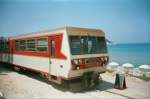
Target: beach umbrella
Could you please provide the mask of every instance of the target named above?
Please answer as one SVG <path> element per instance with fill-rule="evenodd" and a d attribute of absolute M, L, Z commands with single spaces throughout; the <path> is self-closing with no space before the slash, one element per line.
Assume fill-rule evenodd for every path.
<path fill-rule="evenodd" d="M 134 65 L 130 63 L 126 63 L 121 66 L 127 69 L 133 69 L 134 67 Z"/>
<path fill-rule="evenodd" d="M 150 69 L 150 66 L 148 65 L 142 65 L 138 67 L 141 69 Z"/>
<path fill-rule="evenodd" d="M 142 76 L 143 74 L 140 70 L 139 68 L 133 68 L 132 72 L 129 74 L 132 74 L 134 76 Z"/>
<path fill-rule="evenodd" d="M 114 69 L 120 65 L 116 62 L 111 62 L 108 64 L 108 68 Z"/>
<path fill-rule="evenodd" d="M 116 62 L 111 62 L 107 65 L 112 66 L 118 66 L 120 65 Z"/>
<path fill-rule="evenodd" d="M 148 72 L 150 71 L 150 66 L 148 65 L 143 65 L 139 66 L 139 68 L 141 71 Z"/>

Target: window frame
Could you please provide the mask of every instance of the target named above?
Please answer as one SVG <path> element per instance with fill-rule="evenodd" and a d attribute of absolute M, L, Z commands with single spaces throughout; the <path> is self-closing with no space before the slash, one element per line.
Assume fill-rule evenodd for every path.
<path fill-rule="evenodd" d="M 48 50 L 49 46 L 48 48 L 49 42 L 48 37 L 44 37 L 40 38 L 37 38 L 36 41 L 36 51 L 41 53 L 42 52 L 48 52 Z M 46 45 L 38 45 L 38 40 L 40 39 L 46 39 L 47 43 Z M 41 51 L 37 49 L 40 48 L 41 48 L 44 47 L 47 49 L 45 51 Z"/>
<path fill-rule="evenodd" d="M 32 52 L 43 53 L 48 52 L 48 43 L 49 45 L 48 41 L 48 37 L 40 37 L 42 38 L 37 38 L 27 39 L 17 40 L 15 41 L 16 51 L 19 52 Z M 40 40 L 41 39 L 46 39 L 47 44 L 45 45 L 38 45 L 38 40 Z M 38 50 L 38 48 L 41 48 L 44 47 L 47 49 L 43 51 Z M 22 40 L 23 41 L 26 42 L 24 44 L 20 44 Z M 29 45 L 30 43 L 32 47 L 33 45 L 34 47 L 35 48 L 30 48 Z M 25 50 L 22 50 L 21 47 L 25 47 Z M 33 42 L 28 42 L 32 40 L 33 40 Z"/>
<path fill-rule="evenodd" d="M 50 56 L 54 58 L 56 57 L 56 42 L 53 38 L 50 42 Z M 54 49 L 53 46 L 52 47 L 53 44 L 52 43 L 54 42 Z M 54 55 L 53 52 L 53 48 L 54 50 Z"/>
<path fill-rule="evenodd" d="M 36 44 L 36 39 L 27 39 L 26 42 L 26 51 L 36 51 L 37 50 L 36 47 L 37 47 Z M 34 48 L 30 48 L 32 44 L 33 47 L 34 45 Z M 32 40 L 33 40 L 35 41 L 33 42 L 28 42 Z M 29 44 L 31 44 L 30 46 L 29 48 Z"/>
<path fill-rule="evenodd" d="M 22 52 L 26 51 L 27 46 L 26 48 L 26 41 L 27 40 L 17 40 L 15 41 L 16 47 L 16 51 L 20 52 L 24 51 Z M 21 41 L 24 41 L 25 43 L 23 44 L 21 44 Z M 23 51 L 21 47 L 24 47 L 24 49 Z M 17 44 L 17 42 L 18 42 L 18 43 Z"/>
<path fill-rule="evenodd" d="M 80 35 L 70 35 L 68 36 L 69 40 L 70 51 L 71 55 L 80 55 L 89 54 L 99 54 L 108 53 L 107 49 L 106 38 L 103 36 L 91 36 L 93 35 L 90 36 L 86 35 L 88 36 Z M 95 45 L 96 47 L 95 46 L 96 50 L 94 53 L 92 52 L 88 53 L 88 51 L 86 52 L 84 52 L 84 48 L 82 43 L 81 42 L 81 38 L 83 37 L 87 37 L 87 41 L 89 38 L 90 37 L 95 37 L 96 39 L 96 43 Z M 71 37 L 72 37 L 75 36 L 79 37 L 80 41 L 80 47 L 81 45 L 80 52 L 81 53 L 73 54 L 75 53 L 72 54 L 71 43 Z M 106 46 L 106 51 L 104 52 L 100 52 L 99 49 L 98 42 L 98 38 L 104 38 L 105 48 Z M 86 46 L 88 47 L 88 41 Z"/>
<path fill-rule="evenodd" d="M 106 39 L 105 37 L 97 37 L 97 53 L 108 53 L 108 51 Z M 99 51 L 98 38 L 103 38 L 104 39 L 104 43 L 103 43 L 105 46 L 105 52 L 101 52 Z"/>
<path fill-rule="evenodd" d="M 69 43 L 71 55 L 82 55 L 83 52 L 81 51 L 82 47 L 81 42 L 81 36 L 75 35 L 69 35 Z M 72 52 L 71 43 L 71 37 L 78 37 L 80 40 L 80 53 L 76 54 L 72 54 L 71 50 Z"/>

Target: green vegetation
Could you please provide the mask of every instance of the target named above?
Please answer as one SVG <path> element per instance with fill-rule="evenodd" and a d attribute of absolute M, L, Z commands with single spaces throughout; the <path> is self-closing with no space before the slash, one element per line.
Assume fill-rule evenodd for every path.
<path fill-rule="evenodd" d="M 145 76 L 147 75 L 143 75 L 136 78 L 139 78 L 145 81 L 149 81 L 150 79 L 150 77 Z"/>
<path fill-rule="evenodd" d="M 0 37 L 0 52 L 8 52 L 9 50 L 9 45 L 7 39 L 8 38 Z"/>

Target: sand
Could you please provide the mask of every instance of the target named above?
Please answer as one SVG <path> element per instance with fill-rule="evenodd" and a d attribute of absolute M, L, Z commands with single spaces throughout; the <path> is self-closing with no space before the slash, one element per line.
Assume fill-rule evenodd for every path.
<path fill-rule="evenodd" d="M 140 99 L 150 99 L 150 93 L 149 95 L 150 91 L 150 82 L 145 81 L 138 78 L 134 77 L 128 75 L 127 77 L 126 75 L 126 82 L 127 88 L 123 90 L 120 90 L 112 88 L 108 89 L 107 91 L 114 93 L 115 93 L 126 96 L 133 98 Z M 110 83 L 114 83 L 115 81 L 115 74 L 111 73 L 104 73 L 106 74 L 102 75 L 103 80 Z"/>
<path fill-rule="evenodd" d="M 148 82 L 143 81 L 139 79 L 131 77 L 126 77 L 127 79 L 127 89 L 123 90 L 114 89 L 113 86 L 115 78 L 115 77 L 112 73 L 108 73 L 102 74 L 102 77 L 104 81 L 97 86 L 97 89 L 89 91 L 79 92 L 73 92 L 68 89 L 63 87 L 49 82 L 42 78 L 37 74 L 33 73 L 27 73 L 21 74 L 16 72 L 12 70 L 7 67 L 7 68 L 0 64 L 0 93 L 1 93 L 7 98 L 114 98 L 125 99 L 132 98 L 136 98 L 149 99 L 148 93 L 150 88 L 150 83 Z"/>

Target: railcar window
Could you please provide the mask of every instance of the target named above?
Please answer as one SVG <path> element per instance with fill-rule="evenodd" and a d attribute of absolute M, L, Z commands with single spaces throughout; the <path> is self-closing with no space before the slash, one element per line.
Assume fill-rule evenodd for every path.
<path fill-rule="evenodd" d="M 47 38 L 41 38 L 37 40 L 37 44 L 43 46 L 47 46 L 48 45 L 48 41 Z"/>
<path fill-rule="evenodd" d="M 19 51 L 35 51 L 46 52 L 48 49 L 48 42 L 47 38 L 39 38 L 41 39 L 36 39 L 22 40 L 17 40 L 16 43 L 16 50 Z M 37 40 L 37 45 L 36 43 Z"/>
<path fill-rule="evenodd" d="M 20 40 L 19 43 L 19 51 L 26 51 L 26 40 Z"/>
<path fill-rule="evenodd" d="M 19 51 L 25 51 L 26 50 L 26 46 L 20 46 Z"/>
<path fill-rule="evenodd" d="M 71 54 L 73 55 L 88 54 L 106 53 L 107 52 L 106 41 L 105 42 L 105 37 L 88 36 L 70 36 L 70 38 L 69 36 L 70 40 Z"/>
<path fill-rule="evenodd" d="M 55 57 L 56 53 L 55 51 L 56 49 L 55 41 L 53 39 L 51 42 L 51 57 Z"/>
<path fill-rule="evenodd" d="M 84 54 L 89 54 L 96 53 L 96 45 L 97 41 L 96 43 L 96 37 L 92 37 L 91 35 L 91 37 L 85 36 L 81 36 L 81 41 L 82 49 Z"/>
<path fill-rule="evenodd" d="M 48 42 L 47 38 L 39 38 L 41 39 L 37 39 L 37 51 L 43 52 L 47 52 L 48 50 Z"/>
<path fill-rule="evenodd" d="M 81 48 L 80 37 L 78 36 L 72 36 L 70 37 L 70 41 L 71 53 L 74 55 L 76 55 L 81 53 Z"/>
<path fill-rule="evenodd" d="M 97 49 L 96 48 L 96 42 L 97 44 L 96 39 L 96 37 L 88 37 L 88 52 L 89 54 L 96 53 Z"/>
<path fill-rule="evenodd" d="M 16 43 L 16 51 L 25 51 L 26 49 L 26 41 L 24 40 L 17 40 Z"/>
<path fill-rule="evenodd" d="M 32 40 L 27 40 L 27 51 L 35 51 L 36 49 L 35 43 L 35 39 L 30 39 Z"/>
<path fill-rule="evenodd" d="M 107 51 L 106 42 L 104 37 L 98 37 L 97 41 L 98 43 L 97 42 L 98 48 L 97 46 L 98 50 L 97 49 L 98 53 L 106 53 Z"/>
<path fill-rule="evenodd" d="M 26 41 L 24 40 L 20 40 L 20 45 L 25 45 L 26 43 Z"/>
<path fill-rule="evenodd" d="M 87 54 L 88 52 L 88 43 L 87 45 L 88 41 L 88 37 L 86 36 L 82 36 L 81 38 L 81 42 L 83 50 L 83 53 Z"/>

